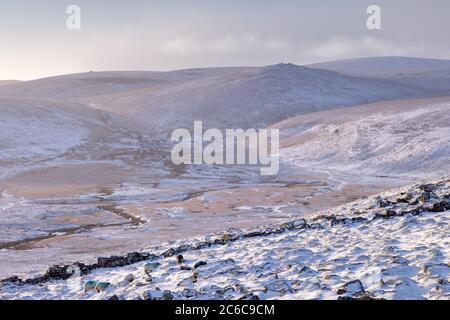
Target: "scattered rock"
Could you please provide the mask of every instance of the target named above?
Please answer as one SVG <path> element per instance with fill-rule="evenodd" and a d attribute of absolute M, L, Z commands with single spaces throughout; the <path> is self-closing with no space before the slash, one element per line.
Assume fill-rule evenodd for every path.
<path fill-rule="evenodd" d="M 353 300 L 370 301 L 377 301 L 386 300 L 381 298 L 376 298 L 366 293 L 362 293 L 364 294 L 359 295 L 356 297 L 342 296 L 338 297 L 338 300 Z"/>
<path fill-rule="evenodd" d="M 165 292 L 164 290 L 163 296 L 162 294 L 161 300 L 174 300 L 174 297 L 172 293 L 170 292 L 172 291 L 167 290 Z"/>
<path fill-rule="evenodd" d="M 318 274 L 318 272 L 310 268 L 305 266 L 306 267 L 304 267 L 300 270 L 299 274 L 309 276 L 314 276 Z"/>
<path fill-rule="evenodd" d="M 105 291 L 111 284 L 108 282 L 99 282 L 98 284 L 97 282 L 96 289 L 98 293 Z"/>
<path fill-rule="evenodd" d="M 95 281 L 87 281 L 84 286 L 85 292 L 88 292 L 96 290 L 97 282 Z"/>
<path fill-rule="evenodd" d="M 199 273 L 198 272 L 194 272 L 193 274 L 189 279 L 192 283 L 196 283 L 198 280 Z"/>
<path fill-rule="evenodd" d="M 143 299 L 146 300 L 153 300 L 153 297 L 151 291 L 147 291 L 143 293 Z"/>
<path fill-rule="evenodd" d="M 429 201 L 431 197 L 430 193 L 426 192 L 422 193 L 422 194 L 420 198 L 420 201 L 425 202 Z"/>
<path fill-rule="evenodd" d="M 196 269 L 203 266 L 207 265 L 207 262 L 203 261 L 200 261 L 196 263 L 195 262 L 194 269 Z"/>
<path fill-rule="evenodd" d="M 346 294 L 347 295 L 353 296 L 365 293 L 365 290 L 363 285 L 360 280 L 354 280 L 343 285 L 337 292 L 338 295 L 342 295 Z"/>
<path fill-rule="evenodd" d="M 184 261 L 184 259 L 183 254 L 182 256 L 181 254 L 177 256 L 177 262 L 178 264 L 182 264 Z"/>
<path fill-rule="evenodd" d="M 97 263 L 100 268 L 113 268 L 123 266 L 129 264 L 127 258 L 123 257 L 115 256 L 108 257 L 110 258 L 102 257 L 98 258 L 98 259 Z"/>
<path fill-rule="evenodd" d="M 144 269 L 145 273 L 149 275 L 150 274 L 156 270 L 160 265 L 158 262 L 154 262 L 150 263 L 146 263 L 144 266 Z"/>
<path fill-rule="evenodd" d="M 439 203 L 434 203 L 431 209 L 429 210 L 432 212 L 442 212 L 446 211 L 446 204 L 445 202 L 441 202 Z"/>
<path fill-rule="evenodd" d="M 290 282 L 285 280 L 281 280 L 274 282 L 265 286 L 265 292 L 270 291 L 272 291 L 280 293 L 282 295 L 283 295 L 288 292 L 290 292 L 291 293 L 295 291 L 293 290 Z"/>
<path fill-rule="evenodd" d="M 192 267 L 186 266 L 180 266 L 180 270 L 185 271 L 191 271 L 192 269 Z"/>
<path fill-rule="evenodd" d="M 260 300 L 259 296 L 252 294 L 254 293 L 250 293 L 248 294 L 247 294 L 239 298 L 238 299 L 238 300 L 247 301 L 255 301 Z"/>
<path fill-rule="evenodd" d="M 419 188 L 427 193 L 430 193 L 436 189 L 436 186 L 432 184 L 427 184 L 419 186 Z"/>
<path fill-rule="evenodd" d="M 182 295 L 186 298 L 193 298 L 197 296 L 198 296 L 198 292 L 197 292 L 194 290 L 189 289 L 185 289 L 182 291 Z"/>
<path fill-rule="evenodd" d="M 125 276 L 124 281 L 124 282 L 129 283 L 133 282 L 135 280 L 135 276 L 133 274 L 129 274 Z"/>
<path fill-rule="evenodd" d="M 132 253 L 128 253 L 127 256 L 127 262 L 130 264 L 132 264 L 148 260 L 151 258 L 156 258 L 156 256 L 145 253 L 134 252 Z"/>

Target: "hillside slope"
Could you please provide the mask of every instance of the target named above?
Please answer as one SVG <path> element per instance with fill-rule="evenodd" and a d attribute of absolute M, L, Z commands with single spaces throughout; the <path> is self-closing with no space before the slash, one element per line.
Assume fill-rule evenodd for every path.
<path fill-rule="evenodd" d="M 282 147 L 281 154 L 283 161 L 295 165 L 320 169 L 331 172 L 345 172 L 350 175 L 358 173 L 354 178 L 368 175 L 397 176 L 410 174 L 420 176 L 445 174 L 450 172 L 450 106 L 449 99 L 443 98 L 442 102 L 435 100 L 409 100 L 386 103 L 379 103 L 340 110 L 335 110 L 306 115 L 292 118 L 275 126 L 281 129 L 282 135 Z"/>
<path fill-rule="evenodd" d="M 177 128 L 181 125 L 192 125 L 194 120 L 201 120 L 211 127 L 247 127 L 264 126 L 300 114 L 334 108 L 352 106 L 368 102 L 426 95 L 426 91 L 386 81 L 355 78 L 328 71 L 303 67 L 289 64 L 282 64 L 266 67 L 240 70 L 236 72 L 206 77 L 159 89 L 152 88 L 128 92 L 118 95 L 106 95 L 84 100 L 90 105 L 120 114 L 137 120 L 145 127 L 155 126 L 159 131 Z"/>
<path fill-rule="evenodd" d="M 314 64 L 310 65 L 310 67 L 328 70 L 354 76 L 369 77 L 386 77 L 401 76 L 426 73 L 446 71 L 450 71 L 450 60 L 428 59 L 423 58 L 401 57 L 372 57 L 368 58 L 362 58 L 339 60 Z"/>
<path fill-rule="evenodd" d="M 28 161 L 48 158 L 63 153 L 72 148 L 83 143 L 104 125 L 100 111 L 78 105 L 59 102 L 35 99 L 15 98 L 0 98 L 0 122 L 1 126 L 0 133 L 0 162 Z"/>

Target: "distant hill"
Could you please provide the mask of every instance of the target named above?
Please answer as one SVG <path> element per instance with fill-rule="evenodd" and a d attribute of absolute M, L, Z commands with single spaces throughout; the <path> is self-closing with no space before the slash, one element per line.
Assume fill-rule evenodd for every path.
<path fill-rule="evenodd" d="M 22 81 L 14 80 L 0 80 L 0 86 L 7 85 L 16 84 L 21 82 Z"/>
<path fill-rule="evenodd" d="M 310 65 L 310 67 L 329 70 L 353 76 L 372 77 L 388 77 L 409 75 L 416 74 L 424 74 L 434 72 L 450 71 L 450 60 L 444 60 L 406 57 L 374 57 L 370 58 L 361 58 L 341 60 L 327 62 Z"/>

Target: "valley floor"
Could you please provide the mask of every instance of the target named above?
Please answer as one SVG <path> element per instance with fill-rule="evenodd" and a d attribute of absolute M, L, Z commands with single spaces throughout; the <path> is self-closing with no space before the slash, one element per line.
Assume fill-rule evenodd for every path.
<path fill-rule="evenodd" d="M 406 187 L 359 200 L 340 207 L 315 213 L 307 219 L 295 219 L 285 223 L 247 231 L 231 229 L 221 233 L 188 241 L 180 241 L 167 247 L 151 248 L 145 253 L 99 259 L 97 263 L 89 266 L 78 264 L 82 275 L 69 277 L 72 271 L 66 266 L 52 269 L 43 277 L 26 280 L 15 278 L 3 282 L 0 291 L 0 298 L 5 299 L 338 299 L 450 299 L 450 179 L 444 179 Z M 129 264 L 131 256 L 145 261 Z"/>

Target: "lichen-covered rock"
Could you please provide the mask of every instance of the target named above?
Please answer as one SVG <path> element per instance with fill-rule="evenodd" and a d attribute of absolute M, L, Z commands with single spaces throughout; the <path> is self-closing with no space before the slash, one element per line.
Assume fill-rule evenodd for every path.
<path fill-rule="evenodd" d="M 98 284 L 97 282 L 96 289 L 98 293 L 105 291 L 111 284 L 108 282 L 99 282 Z"/>
<path fill-rule="evenodd" d="M 97 283 L 98 282 L 90 280 L 92 281 L 87 281 L 84 286 L 85 293 L 86 292 L 88 292 L 96 290 Z"/>
<path fill-rule="evenodd" d="M 144 271 L 146 274 L 150 274 L 156 270 L 160 265 L 158 262 L 153 262 L 151 263 L 146 263 L 144 266 Z"/>

